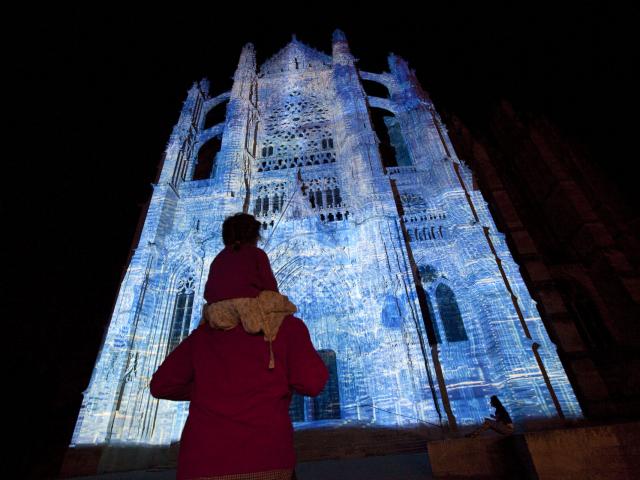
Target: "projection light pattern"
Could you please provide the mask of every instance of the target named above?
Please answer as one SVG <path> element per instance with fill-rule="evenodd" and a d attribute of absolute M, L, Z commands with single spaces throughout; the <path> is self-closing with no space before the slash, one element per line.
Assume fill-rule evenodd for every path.
<path fill-rule="evenodd" d="M 581 412 L 569 382 L 502 233 L 497 230 L 480 191 L 475 190 L 471 171 L 456 155 L 437 112 L 405 61 L 391 54 L 388 73 L 375 74 L 357 70 L 343 33 L 335 32 L 331 57 L 295 40 L 257 69 L 252 45 L 243 48 L 231 91 L 211 97 L 207 80 L 193 85 L 168 143 L 160 176 L 155 185 L 141 235 L 122 283 L 110 324 L 79 414 L 71 445 L 115 443 L 168 444 L 179 439 L 188 411 L 188 402 L 157 401 L 149 395 L 148 382 L 162 360 L 199 324 L 208 267 L 221 248 L 221 223 L 227 215 L 246 209 L 263 223 L 263 247 L 269 255 L 281 290 L 295 303 L 332 375 L 319 398 L 293 397 L 290 414 L 296 428 L 368 424 L 399 427 L 425 423 L 438 427 L 454 419 L 459 424 L 479 423 L 490 412 L 489 397 L 496 393 L 517 422 L 530 418 L 579 417 Z M 371 119 L 380 108 L 395 160 L 381 157 L 382 146 Z M 387 98 L 366 96 L 362 80 L 380 83 L 389 91 Z M 208 126 L 207 113 L 226 106 L 225 121 Z"/>

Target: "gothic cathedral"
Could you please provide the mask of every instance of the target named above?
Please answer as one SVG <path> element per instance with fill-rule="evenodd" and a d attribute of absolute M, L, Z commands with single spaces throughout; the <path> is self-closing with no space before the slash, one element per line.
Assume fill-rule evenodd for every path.
<path fill-rule="evenodd" d="M 443 425 L 480 423 L 489 412 L 489 396 L 497 394 L 516 421 L 549 417 L 579 418 L 582 413 L 562 365 L 502 234 L 498 231 L 468 166 L 457 157 L 440 117 L 405 60 L 392 54 L 388 58 L 389 72 L 371 73 L 358 69 L 343 32 L 335 31 L 331 56 L 294 40 L 259 67 L 251 43 L 243 48 L 231 91 L 212 95 L 207 80 L 193 85 L 166 148 L 163 165 L 150 202 L 141 235 L 121 285 L 109 327 L 83 401 L 71 446 L 116 443 L 167 445 L 179 439 L 188 411 L 188 402 L 159 401 L 149 395 L 150 377 L 171 350 L 200 322 L 204 287 L 211 261 L 222 248 L 221 224 L 228 215 L 243 211 L 254 214 L 263 226 L 262 247 L 269 255 L 281 291 L 299 307 L 297 314 L 308 326 L 314 344 L 330 370 L 330 381 L 317 398 L 294 395 L 289 413 L 296 428 L 366 424 L 404 426 L 420 423 Z M 392 155 L 384 155 L 379 133 L 372 122 L 374 110 L 380 114 Z M 212 126 L 205 123 L 208 111 L 226 107 L 225 120 Z M 380 83 L 386 94 L 380 97 L 365 94 L 364 82 Z"/>

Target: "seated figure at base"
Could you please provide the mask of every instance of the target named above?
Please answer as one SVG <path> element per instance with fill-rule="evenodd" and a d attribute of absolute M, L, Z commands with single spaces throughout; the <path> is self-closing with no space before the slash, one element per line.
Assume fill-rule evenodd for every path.
<path fill-rule="evenodd" d="M 491 406 L 495 408 L 495 414 L 491 415 L 492 418 L 486 418 L 480 427 L 465 436 L 468 438 L 473 438 L 478 436 L 478 435 L 486 430 L 491 429 L 503 435 L 509 435 L 513 433 L 514 429 L 513 423 L 507 411 L 495 394 L 490 399 Z"/>

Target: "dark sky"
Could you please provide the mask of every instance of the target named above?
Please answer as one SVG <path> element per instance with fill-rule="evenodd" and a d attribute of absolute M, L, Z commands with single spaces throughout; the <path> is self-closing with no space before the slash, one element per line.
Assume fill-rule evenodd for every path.
<path fill-rule="evenodd" d="M 454 113 L 479 130 L 497 99 L 507 98 L 521 111 L 547 115 L 570 140 L 581 143 L 625 196 L 635 202 L 632 186 L 637 181 L 627 173 L 634 160 L 624 148 L 633 128 L 624 115 L 630 108 L 631 72 L 638 59 L 632 40 L 637 27 L 636 12 L 598 2 L 548 2 L 439 2 L 414 3 L 390 2 L 384 10 L 371 2 L 331 3 L 302 2 L 280 7 L 239 2 L 237 7 L 185 7 L 179 2 L 166 7 L 114 9 L 106 6 L 74 9 L 56 6 L 43 10 L 21 12 L 15 33 L 8 41 L 16 86 L 9 93 L 21 106 L 13 121 L 21 154 L 7 162 L 18 173 L 4 180 L 17 190 L 6 212 L 20 225 L 17 241 L 36 270 L 40 288 L 34 294 L 32 282 L 8 303 L 23 310 L 37 300 L 42 308 L 28 314 L 20 324 L 16 342 L 26 346 L 16 359 L 30 376 L 25 389 L 42 392 L 39 410 L 60 420 L 46 431 L 55 439 L 42 449 L 68 441 L 81 397 L 79 392 L 85 388 L 113 305 L 143 202 L 148 200 L 161 156 L 187 91 L 194 80 L 209 77 L 213 94 L 228 90 L 242 44 L 253 41 L 261 61 L 279 51 L 295 32 L 300 40 L 329 53 L 333 29 L 343 28 L 362 69 L 377 72 L 386 69 L 386 56 L 390 51 L 407 58 L 439 110 Z"/>

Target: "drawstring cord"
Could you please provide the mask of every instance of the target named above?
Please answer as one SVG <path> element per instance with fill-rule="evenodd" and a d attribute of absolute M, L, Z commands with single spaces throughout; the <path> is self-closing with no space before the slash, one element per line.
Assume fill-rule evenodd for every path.
<path fill-rule="evenodd" d="M 273 369 L 275 361 L 274 360 L 274 356 L 272 348 L 272 340 L 269 340 L 270 362 L 269 360 L 269 369 Z"/>

